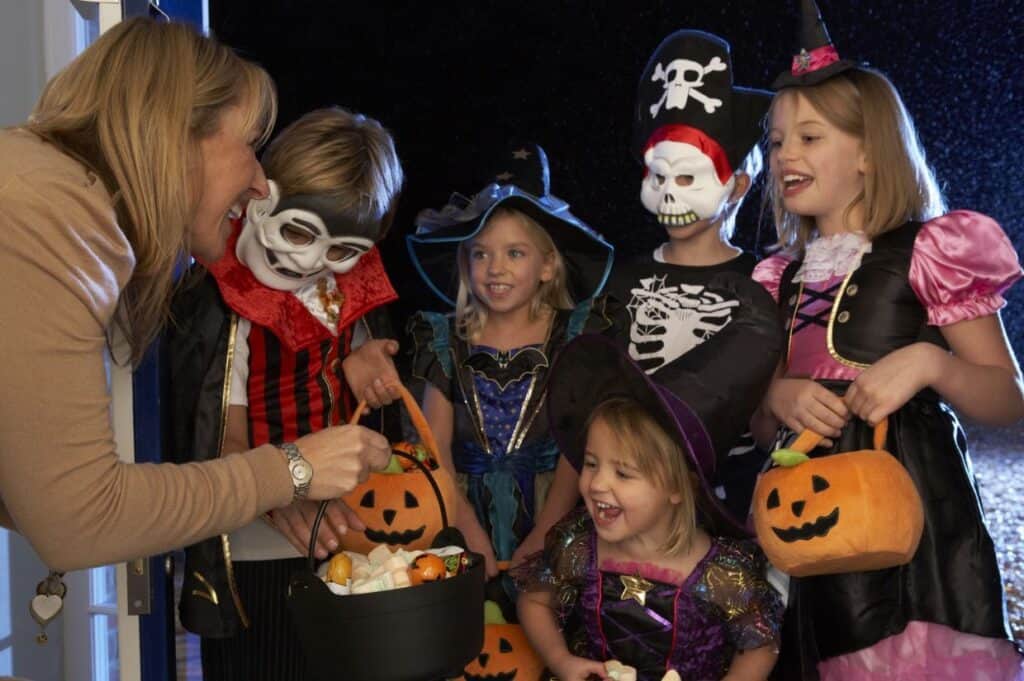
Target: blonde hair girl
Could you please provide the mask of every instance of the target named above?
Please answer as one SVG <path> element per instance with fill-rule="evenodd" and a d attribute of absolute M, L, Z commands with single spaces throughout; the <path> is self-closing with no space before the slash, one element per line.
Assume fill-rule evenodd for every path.
<path fill-rule="evenodd" d="M 911 562 L 893 568 L 791 579 L 787 633 L 780 661 L 782 678 L 815 669 L 822 679 L 925 677 L 939 679 L 1012 678 L 1022 662 L 1008 638 L 998 564 L 975 490 L 965 439 L 954 409 L 983 424 L 1006 425 L 1024 417 L 1024 381 L 998 318 L 1005 292 L 1022 274 L 1016 251 L 998 224 L 986 215 L 964 210 L 946 212 L 907 112 L 889 81 L 877 71 L 838 58 L 811 3 L 806 25 L 819 27 L 818 44 L 807 45 L 778 81 L 769 124 L 771 190 L 782 252 L 761 262 L 753 274 L 779 302 L 789 333 L 788 351 L 762 404 L 758 427 L 762 441 L 808 429 L 824 435 L 827 441 L 812 456 L 861 449 L 884 422 L 888 422 L 887 450 L 907 468 L 924 501 L 926 531 Z"/>

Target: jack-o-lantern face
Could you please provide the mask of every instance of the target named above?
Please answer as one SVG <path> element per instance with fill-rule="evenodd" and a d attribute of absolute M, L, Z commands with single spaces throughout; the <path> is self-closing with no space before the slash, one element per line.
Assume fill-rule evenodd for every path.
<path fill-rule="evenodd" d="M 908 561 L 916 550 L 923 526 L 923 512 L 917 491 L 906 470 L 891 454 L 880 450 L 862 450 L 809 459 L 795 465 L 772 468 L 759 477 L 754 493 L 753 514 L 758 540 L 770 561 L 780 570 L 795 577 L 874 569 L 902 564 Z"/>
<path fill-rule="evenodd" d="M 425 474 L 417 466 L 405 471 L 394 456 L 392 463 L 385 471 L 371 474 L 368 479 L 342 498 L 366 526 L 365 532 L 348 532 L 340 542 L 343 549 L 367 553 L 378 545 L 383 544 L 408 550 L 429 548 L 435 536 L 443 526 L 437 498 Z M 431 471 L 439 488 L 447 510 L 450 525 L 454 525 L 455 499 L 453 480 L 443 469 L 438 468 Z"/>
<path fill-rule="evenodd" d="M 820 475 L 810 475 L 810 489 L 806 491 L 805 498 L 785 501 L 791 509 L 794 524 L 788 527 L 782 528 L 772 526 L 772 530 L 779 539 L 787 543 L 791 542 L 811 540 L 816 537 L 824 537 L 834 528 L 839 521 L 840 510 L 837 506 L 825 515 L 821 515 L 812 518 L 803 516 L 807 503 L 806 496 L 819 494 L 830 488 L 828 481 Z M 771 511 L 782 506 L 783 502 L 778 488 L 772 488 L 765 502 L 766 510 Z"/>
<path fill-rule="evenodd" d="M 534 681 L 539 678 L 544 667 L 543 663 L 529 643 L 520 625 L 514 624 L 486 624 L 484 628 L 484 642 L 482 650 L 475 660 L 465 667 L 463 679 L 467 681 L 513 681 L 517 680 Z"/>

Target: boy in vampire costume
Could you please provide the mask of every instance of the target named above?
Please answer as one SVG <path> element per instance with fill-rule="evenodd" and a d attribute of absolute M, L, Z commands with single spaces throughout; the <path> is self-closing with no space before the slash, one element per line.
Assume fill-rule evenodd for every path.
<path fill-rule="evenodd" d="M 172 397 L 171 455 L 181 462 L 226 455 L 268 443 L 279 445 L 329 426 L 346 423 L 355 406 L 354 394 L 379 404 L 369 377 L 397 377 L 391 358 L 398 346 L 389 332 L 382 306 L 396 299 L 375 245 L 387 231 L 402 183 L 402 171 L 389 133 L 375 120 L 337 108 L 313 111 L 286 128 L 261 158 L 270 184 L 269 196 L 250 201 L 244 217 L 237 220 L 224 257 L 194 269 L 172 305 L 176 323 L 168 338 Z M 290 576 L 305 565 L 305 525 L 315 513 L 316 503 L 299 499 L 287 508 L 278 509 L 231 534 L 213 538 L 188 547 L 180 610 L 183 626 L 202 637 L 202 662 L 205 679 L 296 681 L 306 678 L 305 663 L 284 602 Z M 341 502 L 331 502 L 325 527 L 359 523 Z M 318 550 L 325 558 L 331 539 L 322 530 Z"/>
<path fill-rule="evenodd" d="M 765 458 L 748 433 L 749 420 L 770 381 L 782 348 L 783 336 L 777 312 L 750 276 L 756 259 L 730 243 L 739 206 L 760 171 L 762 160 L 757 143 L 762 134 L 761 121 L 772 99 L 769 92 L 733 86 L 730 46 L 724 40 L 702 31 L 682 30 L 670 34 L 651 56 L 640 80 L 634 119 L 634 152 L 644 165 L 640 202 L 666 230 L 668 240 L 650 254 L 626 263 L 617 263 L 607 291 L 627 306 L 630 317 L 628 354 L 657 382 L 676 392 L 696 380 L 729 407 L 715 411 L 726 421 L 716 425 L 716 493 L 724 497 L 727 508 L 741 520 L 746 517 L 756 475 Z"/>

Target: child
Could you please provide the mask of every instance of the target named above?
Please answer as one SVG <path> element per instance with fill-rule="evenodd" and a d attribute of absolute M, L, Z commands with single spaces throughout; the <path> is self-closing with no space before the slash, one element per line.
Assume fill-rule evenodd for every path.
<path fill-rule="evenodd" d="M 606 680 L 604 661 L 615 659 L 637 669 L 640 681 L 656 681 L 673 669 L 685 680 L 767 678 L 775 661 L 783 603 L 764 579 L 765 560 L 759 549 L 716 501 L 707 477 L 715 458 L 709 433 L 697 412 L 665 387 L 655 385 L 635 363 L 605 338 L 585 334 L 565 347 L 552 372 L 549 418 L 564 456 L 580 471 L 579 487 L 586 509 L 562 520 L 548 535 L 545 549 L 515 571 L 520 589 L 519 616 L 531 642 L 559 681 L 583 681 L 594 675 Z M 705 405 L 704 414 L 715 408 L 713 399 Z"/>
<path fill-rule="evenodd" d="M 771 92 L 734 87 L 729 43 L 702 31 L 682 30 L 668 35 L 651 57 L 640 80 L 634 123 L 634 152 L 645 166 L 640 202 L 666 230 L 668 240 L 648 256 L 616 265 L 607 291 L 627 305 L 631 320 L 628 337 L 629 355 L 659 383 L 677 391 L 693 378 L 694 368 L 710 378 L 705 389 L 719 391 L 732 410 L 733 429 L 720 429 L 722 441 L 715 444 L 719 462 L 714 477 L 728 509 L 739 519 L 747 515 L 756 476 L 767 454 L 754 447 L 746 426 L 770 380 L 782 350 L 782 332 L 773 303 L 750 277 L 756 259 L 730 243 L 741 203 L 760 172 L 762 161 L 758 141 L 763 133 L 762 120 L 771 100 Z M 678 81 L 696 78 L 686 68 L 702 67 L 701 84 L 679 97 Z"/>
<path fill-rule="evenodd" d="M 454 319 L 435 313 L 419 313 L 409 324 L 414 343 L 413 375 L 426 380 L 424 408 L 446 464 L 453 464 L 464 493 L 456 523 L 472 549 L 486 556 L 488 576 L 497 576 L 499 562 L 507 562 L 541 547 L 545 531 L 574 506 L 575 474 L 565 463 L 554 473 L 559 458 L 542 409 L 549 386 L 547 372 L 554 355 L 564 343 L 584 329 L 609 330 L 614 325 L 603 300 L 590 300 L 600 289 L 611 266 L 613 248 L 570 213 L 565 203 L 549 194 L 547 159 L 539 145 L 526 145 L 512 152 L 497 183 L 489 185 L 464 206 L 449 205 L 443 211 L 421 214 L 418 234 L 409 237 L 410 252 L 429 286 L 449 303 L 448 277 L 453 259 L 457 262 L 458 280 Z M 491 595 L 511 612 L 513 599 L 508 583 Z"/>
<path fill-rule="evenodd" d="M 387 330 L 381 306 L 397 298 L 374 246 L 387 230 L 402 182 L 402 171 L 390 135 L 375 120 L 337 108 L 312 111 L 288 127 L 272 142 L 261 160 L 270 179 L 270 196 L 250 201 L 244 220 L 237 221 L 225 256 L 194 274 L 201 282 L 184 288 L 175 301 L 177 325 L 169 339 L 173 401 L 173 455 L 190 461 L 196 452 L 231 453 L 269 442 L 280 445 L 327 426 L 346 422 L 355 403 L 351 393 L 379 402 L 390 399 L 387 389 L 379 393 L 368 375 L 398 381 L 390 356 L 398 348 L 394 340 L 372 340 Z M 315 504 L 299 500 L 233 533 L 188 547 L 180 608 L 183 626 L 201 635 L 204 679 L 292 681 L 305 678 L 305 663 L 285 603 L 290 575 L 303 567 Z M 329 529 L 320 532 L 317 553 L 321 558 L 337 547 L 337 535 L 360 522 L 338 501 L 328 510 Z"/>
<path fill-rule="evenodd" d="M 788 356 L 763 403 L 769 426 L 780 423 L 795 432 L 812 428 L 835 443 L 817 454 L 869 448 L 874 424 L 889 417 L 887 449 L 906 467 L 924 502 L 925 530 L 911 563 L 892 569 L 792 579 L 780 668 L 786 679 L 1009 679 L 1020 671 L 1020 659 L 1009 639 L 996 556 L 982 514 L 963 434 L 953 407 L 982 424 L 1010 424 L 1024 415 L 1020 372 L 1005 339 L 998 314 L 1004 292 L 1022 273 L 1009 239 L 990 217 L 966 211 L 947 213 L 900 98 L 888 80 L 878 72 L 839 58 L 812 3 L 805 3 L 804 48 L 779 80 L 770 116 L 771 196 L 783 252 L 760 263 L 754 274 L 781 303 L 790 335 Z"/>

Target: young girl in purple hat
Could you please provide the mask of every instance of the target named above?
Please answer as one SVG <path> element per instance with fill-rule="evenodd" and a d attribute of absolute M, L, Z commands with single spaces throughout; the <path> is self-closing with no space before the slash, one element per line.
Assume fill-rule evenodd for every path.
<path fill-rule="evenodd" d="M 520 621 L 536 650 L 559 681 L 583 681 L 593 676 L 609 679 L 605 661 L 615 660 L 636 669 L 638 681 L 657 681 L 672 670 L 682 679 L 766 679 L 775 662 L 783 603 L 765 580 L 765 560 L 760 550 L 718 504 L 707 480 L 715 459 L 711 438 L 698 412 L 665 388 L 657 387 L 632 360 L 606 338 L 586 334 L 566 346 L 553 370 L 549 413 L 553 432 L 566 459 L 580 471 L 579 488 L 586 509 L 567 516 L 548 533 L 545 548 L 517 570 Z"/>

